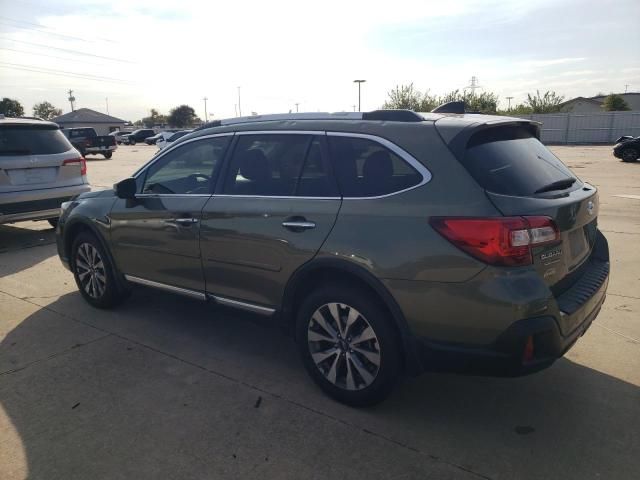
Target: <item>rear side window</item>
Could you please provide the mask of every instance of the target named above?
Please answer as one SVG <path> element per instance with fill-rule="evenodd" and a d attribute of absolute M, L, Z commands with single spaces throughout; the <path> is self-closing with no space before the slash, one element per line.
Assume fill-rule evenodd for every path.
<path fill-rule="evenodd" d="M 73 149 L 67 138 L 62 133 L 58 128 L 47 126 L 42 126 L 6 125 L 0 127 L 0 156 L 19 155 L 41 155 L 62 153 Z"/>
<path fill-rule="evenodd" d="M 472 136 L 468 144 L 462 163 L 479 185 L 488 191 L 500 194 L 515 196 L 532 196 L 537 191 L 556 182 L 562 182 L 569 179 L 576 179 L 575 175 L 525 127 L 500 127 L 484 130 Z M 573 186 L 580 186 L 580 182 L 576 181 Z"/>
<path fill-rule="evenodd" d="M 257 135 L 243 135 L 239 137 L 232 157 L 223 190 L 223 194 L 269 196 L 299 196 L 322 197 L 337 196 L 337 190 L 328 172 L 326 160 L 323 155 L 320 140 L 309 135 L 261 134 Z"/>
<path fill-rule="evenodd" d="M 404 190 L 419 184 L 423 179 L 422 175 L 400 157 L 379 143 L 369 139 L 340 136 L 329 136 L 328 139 L 333 161 L 333 165 L 343 197 L 370 197 L 384 195 Z"/>

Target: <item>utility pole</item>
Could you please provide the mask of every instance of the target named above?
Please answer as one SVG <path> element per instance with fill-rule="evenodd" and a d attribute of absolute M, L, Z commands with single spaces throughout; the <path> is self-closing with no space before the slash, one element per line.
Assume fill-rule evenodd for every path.
<path fill-rule="evenodd" d="M 109 112 L 109 108 L 108 97 L 105 97 L 106 107 L 107 115 L 111 114 Z"/>
<path fill-rule="evenodd" d="M 205 114 L 204 118 L 205 124 L 208 120 L 207 107 L 207 102 L 208 98 L 206 96 L 203 98 L 204 102 L 204 108 Z"/>
<path fill-rule="evenodd" d="M 361 84 L 367 81 L 365 80 L 354 80 L 353 82 L 358 84 L 358 111 L 361 111 Z"/>
<path fill-rule="evenodd" d="M 624 93 L 626 94 L 628 90 L 629 85 L 630 86 L 629 84 L 625 84 L 625 91 Z"/>
<path fill-rule="evenodd" d="M 509 97 L 506 97 L 508 101 L 508 111 L 511 111 L 511 100 L 515 97 L 511 96 L 507 96 Z"/>
<path fill-rule="evenodd" d="M 299 106 L 299 103 L 295 103 L 296 109 L 296 113 L 300 112 L 299 111 L 299 107 L 298 109 Z"/>
<path fill-rule="evenodd" d="M 241 87 L 239 86 L 237 87 L 238 91 L 238 113 L 240 117 L 242 116 L 241 109 Z"/>
<path fill-rule="evenodd" d="M 70 103 L 72 113 L 74 110 L 74 103 L 76 99 L 75 98 L 73 95 L 73 92 L 70 88 L 68 91 L 69 96 L 68 99 Z"/>

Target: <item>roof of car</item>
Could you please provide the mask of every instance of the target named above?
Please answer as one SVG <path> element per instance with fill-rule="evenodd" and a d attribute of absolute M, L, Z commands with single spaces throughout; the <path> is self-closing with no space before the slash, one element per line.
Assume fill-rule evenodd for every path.
<path fill-rule="evenodd" d="M 0 115 L 0 124 L 5 125 L 49 125 L 58 128 L 57 124 L 34 117 L 5 117 L 4 115 Z"/>

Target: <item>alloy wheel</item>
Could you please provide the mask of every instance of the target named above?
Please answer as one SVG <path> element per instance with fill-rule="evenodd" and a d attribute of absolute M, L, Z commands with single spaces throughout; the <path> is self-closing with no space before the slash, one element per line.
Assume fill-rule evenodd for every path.
<path fill-rule="evenodd" d="M 83 243 L 78 246 L 75 259 L 75 267 L 79 282 L 86 294 L 95 299 L 99 299 L 104 294 L 106 287 L 106 275 L 104 263 L 97 249 L 89 243 Z"/>
<path fill-rule="evenodd" d="M 360 390 L 371 385 L 376 378 L 380 368 L 381 356 L 380 345 L 375 332 L 370 324 L 360 312 L 351 306 L 341 303 L 328 303 L 318 308 L 314 313 L 309 323 L 307 335 L 309 350 L 311 356 L 317 368 L 327 380 L 337 387 L 348 390 Z"/>

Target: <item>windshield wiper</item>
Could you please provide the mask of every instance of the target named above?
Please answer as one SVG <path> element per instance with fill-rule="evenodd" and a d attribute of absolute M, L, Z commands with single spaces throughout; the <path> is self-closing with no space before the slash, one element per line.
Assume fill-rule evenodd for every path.
<path fill-rule="evenodd" d="M 577 179 L 573 178 L 568 178 L 560 180 L 548 184 L 538 189 L 534 192 L 535 194 L 547 192 L 551 191 L 562 190 L 566 189 L 570 187 L 575 183 Z"/>
<path fill-rule="evenodd" d="M 0 150 L 0 155 L 29 155 L 33 152 L 27 149 L 7 149 L 5 150 Z"/>

